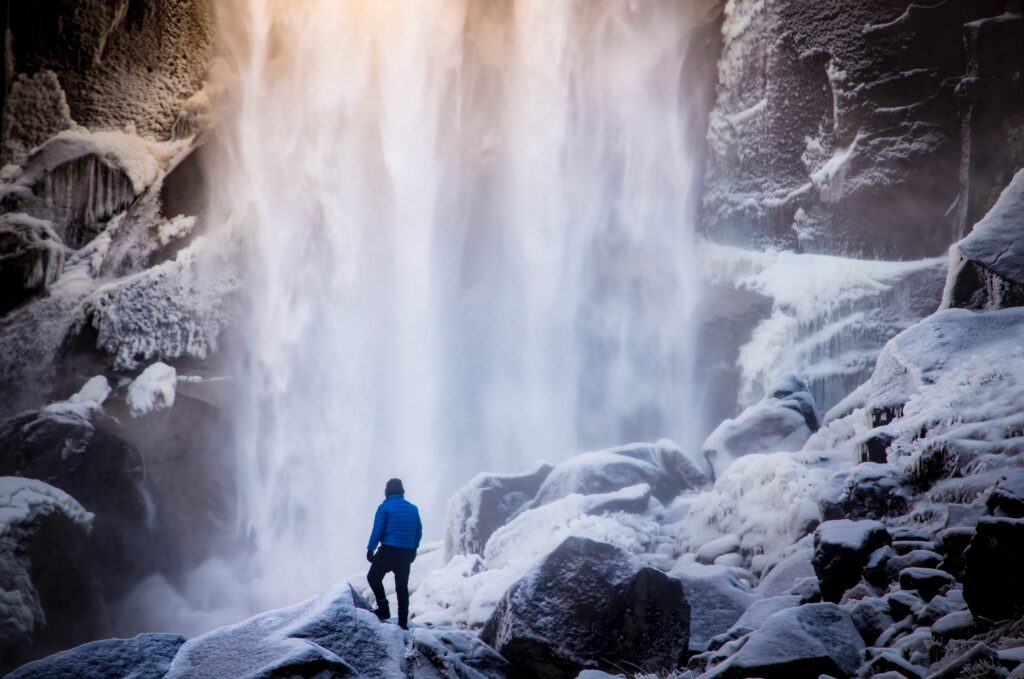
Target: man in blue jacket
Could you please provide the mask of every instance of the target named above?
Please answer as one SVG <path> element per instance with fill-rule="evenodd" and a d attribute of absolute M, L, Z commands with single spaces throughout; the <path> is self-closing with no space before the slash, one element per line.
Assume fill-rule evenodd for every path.
<path fill-rule="evenodd" d="M 387 483 L 385 489 L 385 499 L 378 507 L 367 549 L 367 559 L 372 564 L 366 577 L 377 602 L 376 614 L 381 621 L 390 619 L 390 610 L 383 584 L 383 578 L 389 572 L 394 572 L 398 605 L 398 621 L 401 629 L 407 629 L 409 600 L 408 585 L 411 564 L 414 560 L 422 535 L 422 526 L 417 507 L 405 499 L 402 481 L 393 477 Z"/>

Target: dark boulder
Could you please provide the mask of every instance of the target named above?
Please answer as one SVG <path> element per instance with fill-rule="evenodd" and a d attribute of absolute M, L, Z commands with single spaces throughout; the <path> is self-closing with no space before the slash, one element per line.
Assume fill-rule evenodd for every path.
<path fill-rule="evenodd" d="M 765 679 L 791 679 L 795 677 L 817 677 L 823 674 L 839 677 L 854 676 L 860 666 L 864 643 L 849 614 L 837 605 L 829 603 L 818 603 L 786 609 L 769 617 L 729 659 L 710 670 L 703 679 L 740 679 L 748 677 L 759 677 Z"/>
<path fill-rule="evenodd" d="M 109 679 L 115 677 L 138 679 L 158 679 L 165 676 L 175 655 L 186 640 L 182 636 L 170 634 L 141 634 L 131 639 L 109 639 L 87 643 L 27 664 L 8 675 L 8 679 Z"/>
<path fill-rule="evenodd" d="M 926 602 L 930 601 L 938 594 L 955 583 L 953 576 L 941 570 L 932 568 L 910 567 L 902 570 L 899 574 L 900 586 L 906 590 L 916 590 Z"/>
<path fill-rule="evenodd" d="M 483 554 L 484 547 L 494 531 L 507 523 L 521 509 L 533 499 L 541 485 L 554 468 L 549 464 L 540 464 L 531 472 L 516 474 L 479 474 L 452 496 L 448 501 L 447 528 L 445 539 L 445 557 L 447 561 L 456 554 Z"/>
<path fill-rule="evenodd" d="M 878 548 L 889 543 L 891 538 L 883 525 L 876 521 L 833 520 L 822 523 L 815 531 L 813 566 L 820 582 L 822 597 L 825 601 L 838 602 L 845 591 L 856 584 L 860 580 L 870 555 Z"/>
<path fill-rule="evenodd" d="M 965 573 L 963 578 L 964 596 L 972 614 L 977 618 L 993 620 L 1005 620 L 1019 618 L 1024 614 L 1024 569 L 1020 568 L 1024 560 L 1024 519 L 1017 519 L 998 517 L 985 517 L 978 523 L 977 532 L 965 555 Z"/>
<path fill-rule="evenodd" d="M 481 639 L 498 650 L 524 676 L 559 679 L 576 676 L 582 669 L 595 668 L 617 671 L 624 666 L 650 672 L 671 671 L 685 661 L 689 637 L 690 611 L 681 582 L 643 564 L 634 556 L 610 544 L 571 536 L 508 589 L 480 634 Z"/>

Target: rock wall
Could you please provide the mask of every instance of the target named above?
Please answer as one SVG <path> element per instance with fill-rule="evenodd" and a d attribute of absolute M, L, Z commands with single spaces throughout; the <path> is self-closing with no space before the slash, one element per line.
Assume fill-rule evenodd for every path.
<path fill-rule="evenodd" d="M 1021 160 L 1022 68 L 1020 3 L 1001 0 L 946 0 L 925 6 L 904 0 L 868 0 L 855 3 L 815 0 L 731 0 L 727 4 L 717 103 L 711 117 L 703 229 L 714 240 L 761 249 L 770 247 L 849 256 L 906 259 L 939 255 L 988 209 Z"/>

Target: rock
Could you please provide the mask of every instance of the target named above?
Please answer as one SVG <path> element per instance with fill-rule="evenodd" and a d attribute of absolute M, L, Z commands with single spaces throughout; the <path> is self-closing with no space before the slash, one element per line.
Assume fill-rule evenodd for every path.
<path fill-rule="evenodd" d="M 1014 468 L 1008 470 L 997 482 L 986 502 L 987 508 L 992 515 L 999 516 L 1006 516 L 1014 518 L 1024 518 L 1024 468 Z"/>
<path fill-rule="evenodd" d="M 889 581 L 897 580 L 901 571 L 907 568 L 917 567 L 918 568 L 936 568 L 941 564 L 943 560 L 942 556 L 933 551 L 927 550 L 913 550 L 902 555 L 895 555 L 885 563 L 885 568 Z"/>
<path fill-rule="evenodd" d="M 891 544 L 892 548 L 896 551 L 898 555 L 904 556 L 914 551 L 934 551 L 935 547 L 934 543 L 930 541 L 894 540 Z"/>
<path fill-rule="evenodd" d="M 32 657 L 81 640 L 76 625 L 89 617 L 95 604 L 95 589 L 83 573 L 80 561 L 87 560 L 90 546 L 87 539 L 94 517 L 67 493 L 37 480 L 0 476 L 0 672 L 4 672 Z"/>
<path fill-rule="evenodd" d="M 705 679 L 760 677 L 767 679 L 782 679 L 796 677 L 816 677 L 822 673 L 845 678 L 854 675 L 860 665 L 864 644 L 848 613 L 837 605 L 829 603 L 818 603 L 783 610 L 769 617 L 730 658 L 704 675 Z"/>
<path fill-rule="evenodd" d="M 899 574 L 900 586 L 906 590 L 917 590 L 926 602 L 930 600 L 944 589 L 954 584 L 955 580 L 949 573 L 933 568 L 925 568 L 914 567 L 903 569 Z"/>
<path fill-rule="evenodd" d="M 64 262 L 65 254 L 63 245 L 49 222 L 36 219 L 24 214 L 0 214 L 0 315 L 7 312 L 33 295 L 45 291 L 60 275 Z"/>
<path fill-rule="evenodd" d="M 963 639 L 972 636 L 977 629 L 977 624 L 972 614 L 967 609 L 948 613 L 937 620 L 931 625 L 932 635 L 938 642 L 943 643 L 952 639 Z"/>
<path fill-rule="evenodd" d="M 112 639 L 90 642 L 27 664 L 8 675 L 8 679 L 54 679 L 58 677 L 81 679 L 104 679 L 108 677 L 119 677 L 143 679 L 162 677 L 166 675 L 176 654 L 186 639 L 180 635 L 147 633 L 128 639 Z"/>
<path fill-rule="evenodd" d="M 728 534 L 704 544 L 696 553 L 697 562 L 703 564 L 712 564 L 719 557 L 730 553 L 739 551 L 740 547 L 740 538 L 733 534 Z"/>
<path fill-rule="evenodd" d="M 543 481 L 531 506 L 540 506 L 575 493 L 586 495 L 606 493 L 642 483 L 649 485 L 654 496 L 665 505 L 684 490 L 701 488 L 709 483 L 708 475 L 684 455 L 674 443 L 662 440 L 656 444 L 638 444 L 577 455 L 556 466 Z"/>
<path fill-rule="evenodd" d="M 870 646 L 874 644 L 881 634 L 895 622 L 890 614 L 890 608 L 887 602 L 880 598 L 872 597 L 850 602 L 843 606 L 849 611 L 852 620 L 866 645 Z"/>
<path fill-rule="evenodd" d="M 452 496 L 448 501 L 447 528 L 445 543 L 445 561 L 458 554 L 482 554 L 487 541 L 496 530 L 507 523 L 518 511 L 534 498 L 540 486 L 554 468 L 549 464 L 540 464 L 529 472 L 509 475 L 479 474 Z"/>
<path fill-rule="evenodd" d="M 901 482 L 902 472 L 895 465 L 864 462 L 845 472 L 840 472 L 831 477 L 819 503 L 823 518 L 829 520 L 845 518 L 852 519 L 876 519 L 903 514 L 907 511 L 911 495 Z"/>
<path fill-rule="evenodd" d="M 818 426 L 818 417 L 813 398 L 806 383 L 797 377 L 789 376 L 776 385 L 763 400 L 747 408 L 737 418 L 724 420 L 709 436 L 702 447 L 703 455 L 707 458 L 718 476 L 736 458 L 755 453 L 788 452 L 799 450 Z"/>
<path fill-rule="evenodd" d="M 673 568 L 668 574 L 682 581 L 687 602 L 690 607 L 690 626 L 689 649 L 692 653 L 699 653 L 708 649 L 708 642 L 714 637 L 728 631 L 751 605 L 760 599 L 727 567 L 692 564 Z"/>
<path fill-rule="evenodd" d="M 875 677 L 886 672 L 894 672 L 905 679 L 919 679 L 925 676 L 924 670 L 910 663 L 895 652 L 889 651 L 883 651 L 865 665 L 862 672 L 867 672 L 866 676 Z"/>
<path fill-rule="evenodd" d="M 451 678 L 477 676 L 499 679 L 512 675 L 508 663 L 469 633 L 456 630 L 434 630 L 418 628 L 405 632 L 395 625 L 382 625 L 370 611 L 360 607 L 351 586 L 346 584 L 293 606 L 264 613 L 237 624 L 217 629 L 185 642 L 175 658 L 165 679 L 182 679 L 186 677 L 231 677 L 254 676 L 282 679 L 298 676 L 358 676 L 386 678 L 396 676 L 423 676 Z"/>
<path fill-rule="evenodd" d="M 1016 174 L 987 215 L 975 225 L 970 234 L 950 248 L 950 268 L 941 308 L 956 307 L 974 309 L 1004 308 L 1024 305 L 1024 248 L 1019 239 L 1020 225 L 1024 219 L 1024 169 Z"/>
<path fill-rule="evenodd" d="M 813 566 L 821 585 L 822 598 L 827 601 L 838 602 L 845 591 L 859 582 L 872 551 L 890 542 L 890 537 L 884 526 L 876 521 L 833 520 L 822 523 L 815 532 Z"/>
<path fill-rule="evenodd" d="M 917 611 L 915 615 L 915 621 L 921 625 L 931 625 L 948 614 L 959 611 L 965 608 L 965 605 L 954 601 L 946 596 L 938 595 L 930 600 L 925 606 Z"/>
<path fill-rule="evenodd" d="M 1024 571 L 1019 567 L 1024 561 L 1024 520 L 998 517 L 986 517 L 979 521 L 976 534 L 965 555 L 965 572 L 963 580 L 964 597 L 974 617 L 992 620 L 1004 620 L 1018 618 L 1024 615 Z"/>
<path fill-rule="evenodd" d="M 964 569 L 964 556 L 967 549 L 976 532 L 974 527 L 952 527 L 940 532 L 936 541 L 936 551 L 943 555 L 942 568 L 956 577 L 962 580 Z"/>
<path fill-rule="evenodd" d="M 708 649 L 713 651 L 722 648 L 725 644 L 736 640 L 759 628 L 770 616 L 780 611 L 800 605 L 800 597 L 793 595 L 782 595 L 753 601 L 729 630 L 712 638 L 707 645 Z"/>
<path fill-rule="evenodd" d="M 801 604 L 821 602 L 821 598 L 820 584 L 818 578 L 814 577 L 807 577 L 796 582 L 790 591 L 792 595 L 798 596 Z"/>
<path fill-rule="evenodd" d="M 898 572 L 894 572 L 889 569 L 889 562 L 898 557 L 896 552 L 890 545 L 886 545 L 871 553 L 864 568 L 864 578 L 875 587 L 884 588 L 894 579 Z"/>
<path fill-rule="evenodd" d="M 897 621 L 901 620 L 916 613 L 924 607 L 925 603 L 922 598 L 911 592 L 903 590 L 896 590 L 885 595 L 884 599 L 889 606 L 893 616 Z"/>
<path fill-rule="evenodd" d="M 764 597 L 774 597 L 789 592 L 797 580 L 808 577 L 816 577 L 812 561 L 814 552 L 812 548 L 798 550 L 783 559 L 770 570 L 762 579 L 755 589 L 756 593 Z"/>
<path fill-rule="evenodd" d="M 507 591 L 480 634 L 481 639 L 499 651 L 522 674 L 541 678 L 573 676 L 583 669 L 616 670 L 620 666 L 641 667 L 648 671 L 669 671 L 684 661 L 688 644 L 690 611 L 681 582 L 645 565 L 635 557 L 610 544 L 570 536 Z"/>

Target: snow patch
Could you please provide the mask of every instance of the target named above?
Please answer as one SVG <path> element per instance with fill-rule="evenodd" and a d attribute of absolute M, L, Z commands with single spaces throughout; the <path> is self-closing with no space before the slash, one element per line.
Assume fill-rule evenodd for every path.
<path fill-rule="evenodd" d="M 175 398 L 177 371 L 172 367 L 160 362 L 156 362 L 147 367 L 128 387 L 127 402 L 133 416 L 138 417 L 148 413 L 167 409 L 173 406 Z"/>

